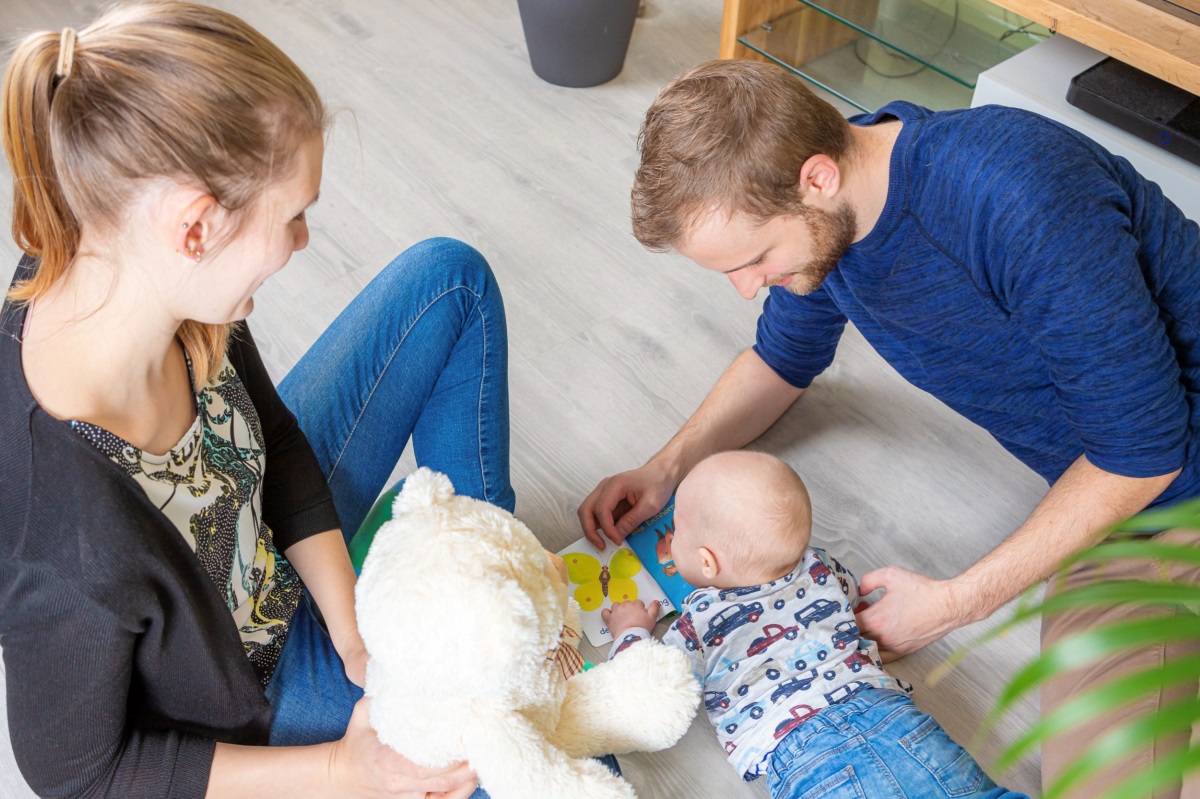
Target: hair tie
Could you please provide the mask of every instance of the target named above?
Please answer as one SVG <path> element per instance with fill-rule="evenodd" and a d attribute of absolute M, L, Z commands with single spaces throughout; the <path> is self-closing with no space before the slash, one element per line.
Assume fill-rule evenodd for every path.
<path fill-rule="evenodd" d="M 73 28 L 67 27 L 62 30 L 60 41 L 60 47 L 55 75 L 60 78 L 65 78 L 70 75 L 73 64 L 76 39 L 76 33 Z"/>

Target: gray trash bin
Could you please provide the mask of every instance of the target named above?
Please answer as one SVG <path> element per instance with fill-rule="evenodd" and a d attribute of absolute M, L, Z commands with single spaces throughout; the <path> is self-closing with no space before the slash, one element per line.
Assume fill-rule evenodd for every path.
<path fill-rule="evenodd" d="M 533 72 L 551 84 L 569 87 L 588 87 L 604 83 L 614 78 L 621 72 L 638 9 L 639 0 L 517 0 Z"/>

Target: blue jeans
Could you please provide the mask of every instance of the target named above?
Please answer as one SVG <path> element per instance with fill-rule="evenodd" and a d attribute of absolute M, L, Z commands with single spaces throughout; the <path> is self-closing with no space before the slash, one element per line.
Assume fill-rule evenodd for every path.
<path fill-rule="evenodd" d="M 997 786 L 962 747 L 955 743 L 933 718 L 916 708 L 908 696 L 898 691 L 872 689 L 825 709 L 787 736 L 774 752 L 769 763 L 767 786 L 773 799 L 927 799 L 931 797 L 975 797 L 979 799 L 1029 799 L 1024 795 Z"/>
<path fill-rule="evenodd" d="M 458 493 L 483 499 L 512 512 L 516 501 L 509 479 L 509 412 L 506 320 L 500 292 L 488 264 L 476 250 L 457 240 L 442 238 L 426 240 L 406 250 L 381 271 L 337 318 L 279 384 L 279 394 L 299 422 L 328 479 L 346 540 L 352 537 L 381 491 L 411 437 L 417 462 L 448 475 Z"/>
<path fill-rule="evenodd" d="M 460 242 L 442 238 L 420 242 L 397 257 L 343 311 L 279 385 L 279 393 L 300 424 L 328 480 L 345 537 L 349 540 L 378 496 L 411 436 L 417 462 L 448 475 L 459 493 L 480 498 L 511 511 L 516 502 L 509 478 L 509 429 L 506 325 L 501 296 L 490 268 L 480 253 Z M 286 643 L 265 694 L 276 712 L 269 737 L 271 745 L 303 745 L 341 739 L 361 690 L 346 679 L 341 661 L 306 596 L 293 618 Z"/>

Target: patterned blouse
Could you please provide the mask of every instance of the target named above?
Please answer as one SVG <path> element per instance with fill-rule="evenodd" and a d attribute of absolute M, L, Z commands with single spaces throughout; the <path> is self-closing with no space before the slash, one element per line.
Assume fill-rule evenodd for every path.
<path fill-rule="evenodd" d="M 267 684 L 280 656 L 291 619 L 304 587 L 287 559 L 275 549 L 272 533 L 261 517 L 262 478 L 266 464 L 264 439 L 257 412 L 233 366 L 225 357 L 218 375 L 196 394 L 197 418 L 181 440 L 163 456 L 143 451 L 101 427 L 82 421 L 71 421 L 71 427 L 133 478 L 180 532 L 199 560 L 203 569 L 223 598 L 238 629 L 245 651 L 262 683 Z M 189 379 L 193 368 L 188 358 Z"/>

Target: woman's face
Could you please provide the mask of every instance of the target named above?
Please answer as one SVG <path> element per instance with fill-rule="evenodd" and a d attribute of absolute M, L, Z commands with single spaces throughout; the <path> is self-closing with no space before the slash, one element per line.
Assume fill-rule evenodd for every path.
<path fill-rule="evenodd" d="M 182 288 L 183 317 L 211 325 L 244 320 L 253 311 L 253 295 L 266 280 L 285 266 L 293 253 L 306 247 L 310 240 L 305 211 L 317 199 L 322 173 L 323 141 L 315 137 L 297 149 L 295 165 L 290 176 L 268 188 L 251 214 L 225 245 L 204 253 Z"/>

